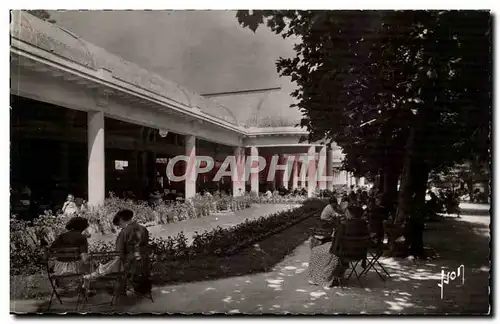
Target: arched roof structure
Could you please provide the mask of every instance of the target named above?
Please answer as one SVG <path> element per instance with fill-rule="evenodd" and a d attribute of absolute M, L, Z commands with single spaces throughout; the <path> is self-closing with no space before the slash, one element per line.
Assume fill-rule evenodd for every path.
<path fill-rule="evenodd" d="M 13 17 L 11 25 L 11 36 L 24 42 L 94 70 L 104 69 L 112 73 L 112 77 L 161 96 L 166 97 L 188 108 L 198 108 L 208 114 L 234 124 L 238 123 L 231 110 L 188 90 L 174 82 L 144 69 L 82 39 L 71 32 L 54 24 L 43 21 L 27 13 L 20 11 L 12 12 Z"/>

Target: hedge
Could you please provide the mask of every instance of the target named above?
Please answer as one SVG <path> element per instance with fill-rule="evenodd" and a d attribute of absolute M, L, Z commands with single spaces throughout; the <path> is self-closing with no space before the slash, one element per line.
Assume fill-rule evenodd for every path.
<path fill-rule="evenodd" d="M 164 266 L 179 262 L 183 264 L 191 260 L 202 260 L 206 257 L 225 257 L 230 256 L 268 237 L 284 230 L 312 216 L 318 215 L 326 203 L 323 199 L 307 199 L 300 207 L 252 220 L 247 220 L 242 223 L 226 229 L 218 228 L 194 235 L 192 244 L 188 246 L 188 240 L 182 231 L 174 237 L 161 238 L 155 237 L 150 239 L 152 266 L 152 278 L 162 278 L 169 267 Z M 41 270 L 41 253 L 42 249 L 38 249 L 40 256 L 32 253 L 29 258 L 24 258 L 25 263 L 15 269 L 13 261 L 20 260 L 18 255 L 11 254 L 11 294 L 11 298 L 30 298 L 43 296 L 50 292 L 46 286 L 46 279 Z M 114 250 L 114 242 L 95 242 L 90 244 L 90 252 L 107 251 Z"/>

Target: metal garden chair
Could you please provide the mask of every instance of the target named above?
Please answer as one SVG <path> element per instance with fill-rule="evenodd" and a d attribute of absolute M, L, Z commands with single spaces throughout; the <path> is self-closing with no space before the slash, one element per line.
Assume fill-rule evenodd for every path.
<path fill-rule="evenodd" d="M 82 289 L 84 272 L 82 272 L 77 267 L 77 273 L 55 274 L 52 268 L 53 263 L 58 260 L 64 262 L 76 262 L 81 261 L 80 249 L 76 247 L 74 248 L 61 248 L 47 249 L 45 256 L 45 267 L 52 290 L 47 310 L 48 312 L 51 308 L 53 299 L 56 298 L 62 306 L 63 304 L 61 297 L 61 290 L 65 288 L 72 288 L 70 284 L 75 284 L 75 289 L 78 296 L 75 311 L 78 311 L 81 299 L 85 297 L 83 287 Z"/>

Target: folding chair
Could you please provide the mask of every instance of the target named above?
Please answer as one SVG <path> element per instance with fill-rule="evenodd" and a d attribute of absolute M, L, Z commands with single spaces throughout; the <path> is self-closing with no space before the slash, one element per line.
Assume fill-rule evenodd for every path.
<path fill-rule="evenodd" d="M 379 271 L 376 266 L 377 266 L 385 273 L 388 278 L 392 278 L 388 272 L 385 268 L 379 261 L 379 259 L 383 254 L 385 250 L 386 246 L 383 242 L 374 242 L 370 240 L 371 244 L 367 252 L 368 256 L 368 262 L 366 266 L 360 274 L 360 277 L 367 274 L 372 268 L 383 281 L 386 280 Z"/>
<path fill-rule="evenodd" d="M 372 268 L 382 280 L 385 281 L 385 279 L 381 274 L 376 267 L 377 265 L 387 276 L 387 277 L 391 278 L 389 274 L 385 268 L 378 260 L 383 254 L 386 249 L 388 249 L 388 245 L 384 244 L 385 233 L 389 231 L 389 237 L 391 237 L 398 234 L 393 231 L 394 225 L 383 221 L 379 214 L 378 217 L 372 217 L 376 215 L 369 215 L 369 227 L 371 234 L 369 242 L 369 247 L 367 253 L 367 258 L 368 264 L 364 264 L 364 270 L 360 273 L 360 277 L 367 274 Z"/>
<path fill-rule="evenodd" d="M 385 223 L 384 221 L 384 231 L 387 236 L 387 240 L 388 242 L 387 244 L 391 255 L 397 255 L 397 239 L 404 235 L 405 231 L 405 227 L 403 225 L 390 223 L 386 221 Z"/>
<path fill-rule="evenodd" d="M 113 289 L 112 298 L 109 303 L 95 304 L 91 304 L 94 306 L 105 305 L 109 305 L 113 306 L 118 299 L 120 291 L 120 287 L 125 284 L 126 280 L 126 274 L 124 270 L 122 265 L 120 264 L 119 270 L 117 271 L 93 278 L 91 277 L 83 281 L 85 285 L 84 293 L 86 304 L 89 304 L 88 301 L 89 292 L 94 288 L 101 288 L 94 285 L 96 284 L 113 282 Z M 112 251 L 110 252 L 95 252 L 89 254 L 90 269 L 90 273 L 93 273 L 97 271 L 99 264 L 104 264 L 116 258 L 121 256 L 121 253 L 116 251 Z"/>
<path fill-rule="evenodd" d="M 370 239 L 369 236 L 355 236 L 343 235 L 339 240 L 337 250 L 335 254 L 339 256 L 341 263 L 348 263 L 351 271 L 345 280 L 346 283 L 351 277 L 353 273 L 355 274 L 359 284 L 362 287 L 360 280 L 362 276 L 356 270 L 357 265 L 364 259 L 366 258 Z M 341 282 L 341 287 L 343 287 L 343 283 Z"/>
<path fill-rule="evenodd" d="M 95 284 L 99 284 L 111 282 L 114 283 L 113 287 L 112 300 L 108 303 L 103 303 L 104 305 L 108 304 L 112 306 L 115 305 L 121 292 L 129 291 L 139 297 L 144 297 L 154 302 L 151 290 L 146 294 L 141 294 L 132 289 L 134 283 L 129 276 L 131 263 L 136 261 L 127 262 L 125 267 L 123 260 L 121 260 L 119 271 L 117 271 L 93 278 L 86 279 L 86 292 L 85 296 L 88 296 L 88 292 L 93 288 L 95 288 Z M 106 263 L 118 257 L 121 257 L 121 253 L 117 251 L 111 251 L 109 252 L 96 252 L 90 254 L 91 273 L 97 270 L 98 264 Z M 97 304 L 97 306 L 102 304 Z"/>
<path fill-rule="evenodd" d="M 80 272 L 80 269 L 77 269 L 77 273 L 70 273 L 58 275 L 54 274 L 51 264 L 55 261 L 60 260 L 65 260 L 62 262 L 76 262 L 81 260 L 79 248 L 67 248 L 47 249 L 45 256 L 45 260 L 46 270 L 52 290 L 47 311 L 51 308 L 53 299 L 56 297 L 60 304 L 63 305 L 60 292 L 57 291 L 70 283 L 76 283 L 76 288 L 78 297 L 75 311 L 78 311 L 78 307 L 81 301 L 81 297 L 85 297 L 82 287 L 83 283 L 83 277 L 85 273 Z"/>

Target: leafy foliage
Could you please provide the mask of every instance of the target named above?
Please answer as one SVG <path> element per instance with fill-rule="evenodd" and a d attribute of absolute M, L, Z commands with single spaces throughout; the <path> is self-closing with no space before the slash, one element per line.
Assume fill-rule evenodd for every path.
<path fill-rule="evenodd" d="M 491 107 L 491 15 L 483 11 L 265 11 L 238 12 L 237 17 L 241 24 L 254 30 L 264 22 L 271 30 L 285 38 L 294 38 L 298 40 L 294 47 L 296 56 L 292 58 L 279 58 L 276 69 L 284 76 L 290 76 L 297 84 L 297 89 L 292 94 L 298 101 L 297 107 L 305 114 L 300 124 L 310 130 L 309 141 L 324 139 L 337 142 L 345 155 L 343 167 L 359 176 L 368 176 L 372 178 L 382 170 L 394 170 L 390 184 L 396 190 L 398 175 L 402 174 L 397 217 L 403 219 L 424 202 L 425 190 L 429 172 L 443 170 L 478 154 L 484 162 L 489 160 Z M 395 196 L 391 194 L 391 205 Z"/>
<path fill-rule="evenodd" d="M 304 115 L 302 123 L 310 132 L 309 140 L 330 139 L 340 145 L 346 155 L 345 168 L 358 174 L 376 173 L 387 156 L 391 159 L 402 159 L 410 129 L 417 121 L 416 115 L 425 117 L 423 122 L 425 126 L 418 139 L 421 156 L 433 168 L 448 166 L 469 156 L 472 149 L 486 153 L 489 147 L 491 91 L 491 76 L 487 74 L 491 70 L 490 13 L 478 11 L 311 11 L 254 10 L 253 12 L 239 11 L 237 17 L 240 23 L 254 31 L 264 22 L 273 32 L 284 37 L 294 37 L 300 40 L 294 47 L 296 54 L 295 58 L 280 58 L 276 66 L 281 75 L 290 76 L 299 87 L 292 93 Z"/>

